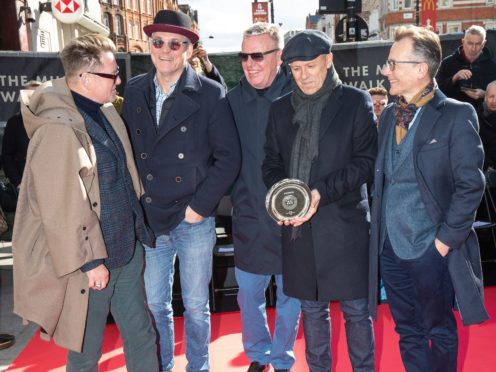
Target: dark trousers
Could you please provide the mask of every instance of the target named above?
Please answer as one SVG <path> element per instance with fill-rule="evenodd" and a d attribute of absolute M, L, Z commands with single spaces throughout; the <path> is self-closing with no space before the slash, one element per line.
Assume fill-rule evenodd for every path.
<path fill-rule="evenodd" d="M 340 307 L 344 315 L 346 335 L 349 356 L 352 366 L 354 372 L 374 372 L 374 337 L 372 321 L 368 311 L 368 300 L 365 298 L 353 300 L 340 300 Z M 306 346 L 306 357 L 307 363 L 311 372 L 331 372 L 332 366 L 331 343 L 331 323 L 329 308 L 329 302 L 323 301 L 319 301 L 301 300 L 301 306 L 303 317 L 304 334 Z"/>
<path fill-rule="evenodd" d="M 391 312 L 396 325 L 395 329 L 400 337 L 400 351 L 403 363 L 407 372 L 456 372 L 458 341 L 456 321 L 452 309 L 454 293 L 449 275 L 446 259 L 439 254 L 433 243 L 421 257 L 415 259 L 405 260 L 399 258 L 394 252 L 389 239 L 386 239 L 383 251 L 380 257 L 380 268 Z"/>
<path fill-rule="evenodd" d="M 159 370 L 158 363 L 156 341 L 156 335 L 152 325 L 150 314 L 146 308 L 142 274 L 143 268 L 143 248 L 140 243 L 137 243 L 134 255 L 131 261 L 124 266 L 110 271 L 110 278 L 107 287 L 101 291 L 90 290 L 87 320 L 82 354 L 70 350 L 67 359 L 67 372 L 98 372 L 98 362 L 102 354 L 102 346 L 104 331 L 108 314 L 110 310 L 119 329 L 122 338 L 127 371 L 132 372 L 140 372 L 145 371 L 154 372 Z"/>

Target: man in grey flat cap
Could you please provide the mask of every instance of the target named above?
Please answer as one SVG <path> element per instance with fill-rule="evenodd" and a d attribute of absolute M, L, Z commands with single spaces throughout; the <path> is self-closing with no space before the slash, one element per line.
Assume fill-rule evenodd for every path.
<path fill-rule="evenodd" d="M 265 158 L 262 166 L 264 181 L 268 188 L 284 178 L 295 178 L 307 183 L 311 190 L 312 199 L 310 209 L 304 217 L 282 221 L 282 249 L 284 293 L 301 300 L 307 361 L 311 371 L 330 371 L 332 367 L 329 301 L 339 301 L 346 321 L 345 326 L 350 359 L 354 371 L 374 371 L 374 340 L 372 323 L 368 310 L 368 271 L 369 211 L 366 183 L 372 181 L 374 163 L 377 147 L 377 139 L 372 102 L 368 93 L 342 84 L 333 66 L 330 38 L 320 31 L 307 30 L 294 36 L 283 49 L 282 60 L 289 65 L 296 84 L 293 92 L 272 104 L 266 133 Z"/>

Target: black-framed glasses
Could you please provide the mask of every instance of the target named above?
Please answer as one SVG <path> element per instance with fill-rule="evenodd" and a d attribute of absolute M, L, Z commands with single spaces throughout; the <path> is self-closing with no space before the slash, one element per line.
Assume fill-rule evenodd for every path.
<path fill-rule="evenodd" d="M 265 55 L 266 55 L 270 54 L 279 50 L 279 48 L 277 48 L 264 52 L 245 53 L 241 52 L 237 54 L 241 60 L 241 61 L 246 62 L 250 56 L 252 60 L 256 62 L 259 62 L 263 60 Z"/>
<path fill-rule="evenodd" d="M 425 63 L 422 61 L 398 61 L 391 59 L 387 59 L 386 62 L 386 66 L 392 71 L 394 71 L 396 67 L 397 64 L 416 64 Z"/>
<path fill-rule="evenodd" d="M 174 39 L 166 41 L 163 40 L 158 38 L 156 38 L 151 40 L 152 45 L 157 49 L 161 49 L 166 43 L 170 50 L 176 51 L 180 49 L 182 45 L 185 45 L 190 43 L 187 41 L 182 41 Z"/>
<path fill-rule="evenodd" d="M 98 76 L 104 78 L 112 80 L 113 80 L 114 84 L 115 82 L 119 76 L 119 69 L 117 66 L 116 72 L 113 74 L 97 72 L 87 71 L 86 73 Z M 82 72 L 79 76 L 81 77 L 83 74 Z"/>

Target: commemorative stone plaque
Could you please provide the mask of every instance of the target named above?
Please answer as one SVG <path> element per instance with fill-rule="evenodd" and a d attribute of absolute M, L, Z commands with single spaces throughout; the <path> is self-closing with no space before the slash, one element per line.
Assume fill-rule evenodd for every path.
<path fill-rule="evenodd" d="M 307 213 L 310 207 L 311 195 L 310 190 L 306 184 L 300 180 L 287 178 L 280 181 L 272 186 L 268 192 L 265 199 L 266 208 L 269 214 L 276 222 L 302 217 Z"/>

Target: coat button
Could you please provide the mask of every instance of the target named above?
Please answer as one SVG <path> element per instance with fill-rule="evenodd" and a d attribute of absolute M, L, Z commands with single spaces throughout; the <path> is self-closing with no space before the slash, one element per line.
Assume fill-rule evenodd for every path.
<path fill-rule="evenodd" d="M 82 227 L 83 231 L 87 229 L 87 228 L 88 227 L 84 226 Z"/>
<path fill-rule="evenodd" d="M 147 159 L 148 156 L 147 153 L 141 153 L 140 157 L 142 157 L 140 158 L 144 160 Z"/>
<path fill-rule="evenodd" d="M 88 240 L 90 238 L 87 236 L 86 235 L 85 240 Z"/>
<path fill-rule="evenodd" d="M 146 177 L 146 178 L 148 181 L 152 181 L 154 177 L 153 176 L 152 174 L 148 174 Z"/>
<path fill-rule="evenodd" d="M 97 207 L 98 205 L 98 203 L 97 202 L 93 202 L 92 205 L 93 207 Z"/>
<path fill-rule="evenodd" d="M 180 131 L 184 133 L 185 132 L 187 131 L 187 127 L 185 126 L 181 126 Z"/>
<path fill-rule="evenodd" d="M 179 159 L 184 159 L 184 154 L 183 153 L 179 153 L 178 156 Z"/>
<path fill-rule="evenodd" d="M 86 290 L 85 289 L 81 289 L 80 293 L 83 294 L 87 293 L 86 292 Z"/>
<path fill-rule="evenodd" d="M 183 179 L 179 176 L 175 177 L 175 179 L 176 183 L 180 183 L 182 180 Z"/>
<path fill-rule="evenodd" d="M 141 134 L 141 129 L 136 129 L 136 134 L 139 135 Z"/>
<path fill-rule="evenodd" d="M 137 114 L 138 113 L 141 113 L 142 109 L 139 105 L 136 109 Z"/>
<path fill-rule="evenodd" d="M 150 203 L 152 202 L 152 198 L 150 197 L 146 197 L 145 200 L 145 202 L 149 204 Z"/>

